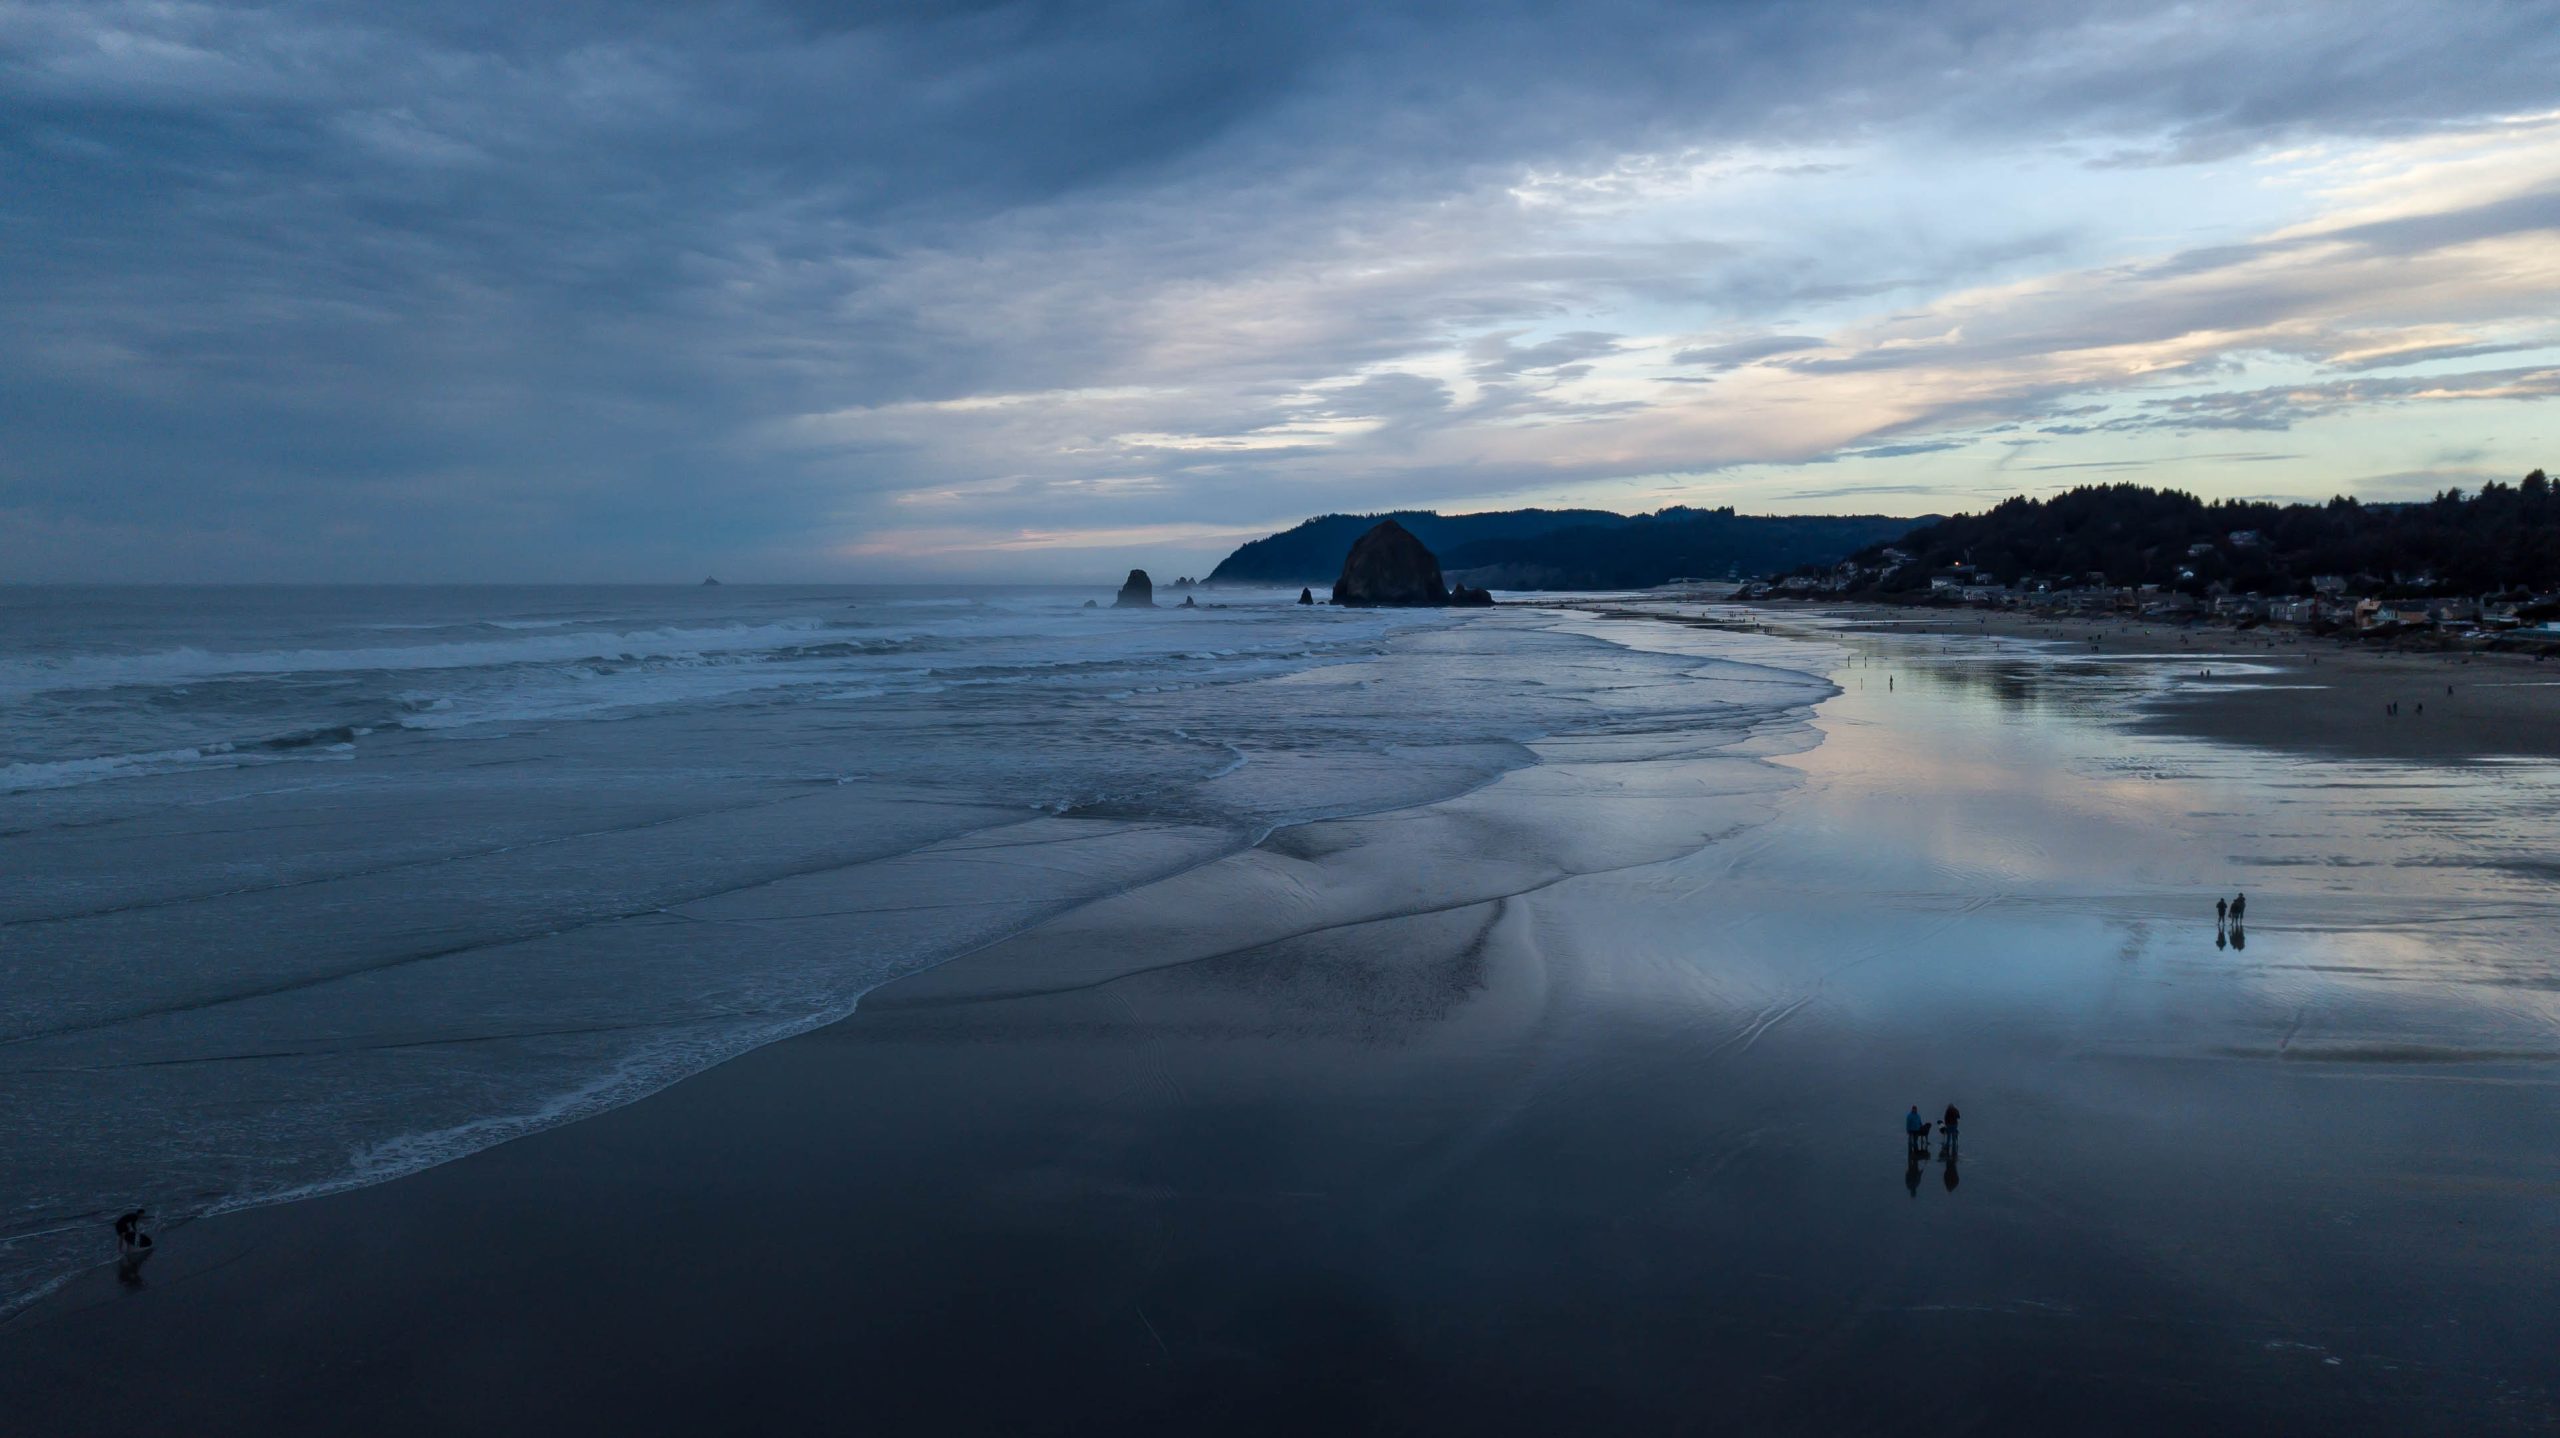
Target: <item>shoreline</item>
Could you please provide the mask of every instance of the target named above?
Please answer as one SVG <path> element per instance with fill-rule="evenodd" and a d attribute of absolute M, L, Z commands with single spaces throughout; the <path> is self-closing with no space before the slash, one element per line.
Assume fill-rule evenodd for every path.
<path fill-rule="evenodd" d="M 1827 627 L 1813 634 L 1854 661 L 1884 651 L 1920 679 L 1884 693 L 1844 665 L 1805 745 L 1779 726 L 1709 753 L 1626 762 L 1610 736 L 1561 743 L 1470 796 L 1307 826 L 873 991 L 850 1018 L 735 1058 L 634 1103 L 372 1188 L 192 1224 L 132 1293 L 99 1276 L 1 1326 L 0 1402 L 47 1431 L 149 1432 L 183 1393 L 195 1432 L 675 1432 L 736 1425 L 742 1400 L 769 1427 L 860 1421 L 883 1431 L 1275 1430 L 1728 1426 L 1807 1433 L 1931 1426 L 1894 1374 L 1917 1364 L 1976 1428 L 2151 1432 L 2162 1422 L 2409 1423 L 2524 1432 L 2560 1412 L 2534 1369 L 2536 1194 L 2560 1178 L 2530 1140 L 2503 1170 L 2472 1143 L 2482 1132 L 2555 1136 L 2533 1043 L 2475 1017 L 2463 1048 L 2360 1065 L 2364 1008 L 2259 977 L 2377 937 L 2326 933 L 2284 900 L 2285 868 L 2250 877 L 2265 919 L 2243 969 L 2187 931 L 2213 841 L 2161 846 L 2135 870 L 2097 872 L 2154 823 L 2158 780 L 2118 781 L 2093 808 L 2060 813 L 2041 751 L 2099 721 L 2010 703 L 1973 657 Z M 1899 1106 L 1955 1090 L 1973 1118 L 1968 1162 L 1900 1168 Z M 1795 643 L 1663 626 L 1651 638 L 1682 653 Z M 2352 1186 L 2361 1227 L 2323 1227 L 2324 1184 Z M 113 1349 L 154 1374 L 149 1386 L 107 1381 L 96 1354 Z M 2378 1129 L 2407 1137 L 2355 1166 L 2332 1160 Z M 2458 1211 L 2469 1228 L 2458 1250 L 2417 1242 Z M 2309 1184 L 2264 1171 L 2270 1148 L 2310 1164 Z M 2420 1309 L 2463 1316 L 2455 1335 L 2409 1325 Z"/>
<path fill-rule="evenodd" d="M 2162 683 L 2136 723 L 2150 732 L 2319 754 L 2439 763 L 2560 758 L 2560 668 L 2520 654 L 2396 650 L 2266 628 L 2246 631 L 2117 617 L 2056 619 L 2004 611 L 1947 610 L 1821 601 L 1756 601 L 1728 606 L 1802 634 L 1918 635 L 2031 641 L 2074 659 L 2180 666 L 2175 678 Z M 2246 667 L 2233 673 L 2216 669 L 2217 663 Z"/>

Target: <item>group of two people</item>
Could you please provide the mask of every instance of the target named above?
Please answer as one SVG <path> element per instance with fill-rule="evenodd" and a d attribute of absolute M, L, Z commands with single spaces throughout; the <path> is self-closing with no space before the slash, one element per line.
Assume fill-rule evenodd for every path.
<path fill-rule="evenodd" d="M 1931 1130 L 1930 1121 L 1923 1116 L 1917 1105 L 1913 1105 L 1906 1116 L 1906 1133 L 1910 1146 L 1915 1153 L 1924 1150 Z M 1951 1102 L 1946 1108 L 1939 1124 L 1939 1131 L 1950 1146 L 1957 1141 L 1960 1112 Z"/>

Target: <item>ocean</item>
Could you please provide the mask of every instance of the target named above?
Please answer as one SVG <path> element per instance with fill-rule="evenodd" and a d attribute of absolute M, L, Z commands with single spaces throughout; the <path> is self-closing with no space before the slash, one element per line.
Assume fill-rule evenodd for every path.
<path fill-rule="evenodd" d="M 387 1179 L 635 1098 L 740 1053 L 846 1016 L 867 991 L 1099 899 L 1254 846 L 1282 825 L 1428 804 L 1537 761 L 1528 744 L 1556 736 L 1677 735 L 1705 750 L 1793 724 L 1833 688 L 1771 647 L 1738 658 L 1647 651 L 1612 641 L 1605 625 L 1548 611 L 1351 611 L 1295 605 L 1293 593 L 1202 592 L 1202 608 L 1118 611 L 1090 588 L 719 587 L 0 588 L 0 1276 L 1 1313 L 98 1261 L 112 1215 L 145 1205 L 164 1223 Z"/>

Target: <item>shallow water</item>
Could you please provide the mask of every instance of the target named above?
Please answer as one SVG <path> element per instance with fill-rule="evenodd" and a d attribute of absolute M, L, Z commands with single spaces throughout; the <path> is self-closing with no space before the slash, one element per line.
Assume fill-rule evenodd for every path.
<path fill-rule="evenodd" d="M 1675 729 L 1725 734 L 1828 692 L 1813 676 L 1638 653 L 1521 611 L 1468 615 L 1339 610 L 1221 592 L 1202 610 L 1088 611 L 1085 592 L 726 587 L 693 589 L 0 590 L 0 1079 L 8 1209 L 0 1215 L 0 1308 L 90 1261 L 108 1216 L 147 1203 L 164 1221 L 390 1177 L 637 1096 L 740 1052 L 842 1016 L 871 988 L 1101 897 L 1251 846 L 1277 826 L 1453 796 L 1532 761 L 1524 743 L 1544 735 Z"/>

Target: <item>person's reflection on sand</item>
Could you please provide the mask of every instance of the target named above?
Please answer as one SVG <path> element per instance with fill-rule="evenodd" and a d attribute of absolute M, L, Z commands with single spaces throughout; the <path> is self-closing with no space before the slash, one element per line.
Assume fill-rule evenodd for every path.
<path fill-rule="evenodd" d="M 2228 940 L 2226 931 L 2222 926 L 2217 926 L 2215 943 L 2218 951 L 2228 946 Z"/>
<path fill-rule="evenodd" d="M 1957 1188 L 1959 1181 L 1957 1157 L 1951 1148 L 1943 1158 L 1943 1184 L 1946 1191 L 1952 1193 Z"/>
<path fill-rule="evenodd" d="M 2230 927 L 2229 933 L 2230 945 L 2235 950 L 2245 950 L 2245 933 L 2243 928 L 2236 923 Z"/>
<path fill-rule="evenodd" d="M 1920 1185 L 1922 1157 L 1919 1151 L 1913 1149 L 1908 1156 L 1904 1178 L 1907 1191 L 1915 1199 Z"/>

